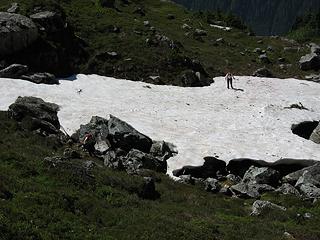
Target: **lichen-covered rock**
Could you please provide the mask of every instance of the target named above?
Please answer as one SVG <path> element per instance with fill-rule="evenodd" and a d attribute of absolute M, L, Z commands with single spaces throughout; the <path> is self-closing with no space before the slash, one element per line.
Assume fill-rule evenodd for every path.
<path fill-rule="evenodd" d="M 205 187 L 205 191 L 210 192 L 217 193 L 221 189 L 221 185 L 220 185 L 218 180 L 213 178 L 208 178 L 204 181 Z"/>
<path fill-rule="evenodd" d="M 149 169 L 157 172 L 166 173 L 167 171 L 167 162 L 152 156 L 153 155 L 149 154 L 143 152 L 136 149 L 132 149 L 123 159 L 123 164 L 128 173 L 135 173 L 139 169 Z"/>
<path fill-rule="evenodd" d="M 299 189 L 302 195 L 307 198 L 320 198 L 320 188 L 319 188 L 312 184 L 308 183 L 304 184 L 301 184 L 299 187 Z"/>
<path fill-rule="evenodd" d="M 244 198 L 257 198 L 261 196 L 259 195 L 265 192 L 273 191 L 275 190 L 273 187 L 266 184 L 259 184 L 247 183 L 241 182 L 241 183 L 231 186 L 230 189 L 236 196 Z"/>
<path fill-rule="evenodd" d="M 298 190 L 293 186 L 291 184 L 285 183 L 275 190 L 275 191 L 281 193 L 285 195 L 291 195 L 300 196 L 300 194 Z"/>
<path fill-rule="evenodd" d="M 275 185 L 278 184 L 280 177 L 280 176 L 279 172 L 273 169 L 267 167 L 263 167 L 259 168 L 254 166 L 251 166 L 247 171 L 244 176 L 242 180 L 242 181 L 246 183 L 261 184 Z"/>
<path fill-rule="evenodd" d="M 186 184 L 189 184 L 194 185 L 195 183 L 195 179 L 190 175 L 182 175 L 178 177 L 180 178 L 179 179 L 178 182 Z"/>
<path fill-rule="evenodd" d="M 286 208 L 275 204 L 268 201 L 265 201 L 257 200 L 253 203 L 252 207 L 252 211 L 250 215 L 253 216 L 258 216 L 262 214 L 267 211 L 274 210 L 282 211 L 286 211 Z"/>
<path fill-rule="evenodd" d="M 283 177 L 282 181 L 294 185 L 298 185 L 304 183 L 309 183 L 319 185 L 320 179 L 320 163 L 318 163 L 313 165 L 302 169 L 291 173 Z M 299 184 L 298 182 L 299 179 Z"/>

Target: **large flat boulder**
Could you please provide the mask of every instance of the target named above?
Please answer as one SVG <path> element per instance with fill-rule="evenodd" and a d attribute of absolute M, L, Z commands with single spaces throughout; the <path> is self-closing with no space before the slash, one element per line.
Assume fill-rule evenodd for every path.
<path fill-rule="evenodd" d="M 38 36 L 38 30 L 36 26 L 32 20 L 24 16 L 17 14 L 2 12 L 0 12 L 0 55 L 8 55 L 14 53 L 23 49 L 27 47 L 37 40 Z"/>
<path fill-rule="evenodd" d="M 265 201 L 257 200 L 253 203 L 252 207 L 252 211 L 250 215 L 253 216 L 257 216 L 262 215 L 262 214 L 271 210 L 282 211 L 286 211 L 286 208 L 275 204 L 268 201 Z"/>
<path fill-rule="evenodd" d="M 1 70 L 0 71 L 0 77 L 3 78 L 11 78 L 15 79 L 17 78 L 21 78 L 22 75 L 27 73 L 29 69 L 28 70 L 28 66 L 19 64 L 13 64 Z"/>
<path fill-rule="evenodd" d="M 299 185 L 308 183 L 318 185 L 320 188 L 320 163 L 318 163 L 316 164 L 291 173 L 283 177 L 283 182 L 286 182 L 295 185 Z"/>
<path fill-rule="evenodd" d="M 277 171 L 268 167 L 263 167 L 259 168 L 254 166 L 251 166 L 245 174 L 242 181 L 247 183 L 260 184 L 277 185 L 280 179 L 280 173 Z"/>
<path fill-rule="evenodd" d="M 58 130 L 60 129 L 60 124 L 58 118 L 57 113 L 59 109 L 59 106 L 53 103 L 49 103 L 39 98 L 33 97 L 18 97 L 14 104 L 9 105 L 9 113 L 12 118 L 18 121 L 21 121 L 27 118 L 30 119 L 35 119 L 41 122 L 41 125 L 47 125 L 45 126 L 51 125 Z"/>
<path fill-rule="evenodd" d="M 139 132 L 130 125 L 116 117 L 111 115 L 109 120 L 108 121 L 108 127 L 109 135 L 111 142 L 112 145 L 116 148 L 120 148 L 126 151 L 130 151 L 133 148 L 149 154 L 151 147 L 153 143 L 151 139 L 145 135 Z"/>
<path fill-rule="evenodd" d="M 302 56 L 299 62 L 299 63 L 301 70 L 316 70 L 320 69 L 320 56 L 315 53 L 311 53 L 304 56 Z"/>
<path fill-rule="evenodd" d="M 298 159 L 284 158 L 276 161 L 272 163 L 273 162 L 267 162 L 262 160 L 258 160 L 245 158 L 241 158 L 237 159 L 234 159 L 230 160 L 227 166 L 227 169 L 230 173 L 243 177 L 245 173 L 251 166 L 260 167 L 269 167 L 280 172 L 281 177 L 283 177 L 289 174 L 302 169 L 313 165 L 317 163 L 318 163 L 318 161 L 309 159 Z"/>
<path fill-rule="evenodd" d="M 247 183 L 241 182 L 239 183 L 231 186 L 230 189 L 233 193 L 235 195 L 242 198 L 259 198 L 262 193 L 273 191 L 275 190 L 272 186 L 265 184 L 261 184 Z"/>
<path fill-rule="evenodd" d="M 123 164 L 127 171 L 127 172 L 131 173 L 135 173 L 140 169 L 148 169 L 152 170 L 156 172 L 166 173 L 167 171 L 167 162 L 164 160 L 154 157 L 150 154 L 145 153 L 141 151 L 134 149 L 132 149 L 127 155 L 126 157 L 122 158 L 123 160 L 122 164 Z"/>

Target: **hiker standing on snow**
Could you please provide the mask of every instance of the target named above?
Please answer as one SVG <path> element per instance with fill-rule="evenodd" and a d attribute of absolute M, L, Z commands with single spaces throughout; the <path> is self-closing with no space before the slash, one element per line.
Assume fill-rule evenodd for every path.
<path fill-rule="evenodd" d="M 233 88 L 233 80 L 235 79 L 233 75 L 229 72 L 228 72 L 225 77 L 225 78 L 227 82 L 227 87 L 229 90 L 229 84 L 231 87 L 232 90 Z"/>

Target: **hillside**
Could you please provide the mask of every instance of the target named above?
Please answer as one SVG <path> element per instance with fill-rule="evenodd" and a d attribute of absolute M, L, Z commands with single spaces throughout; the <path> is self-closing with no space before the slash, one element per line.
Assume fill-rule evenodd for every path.
<path fill-rule="evenodd" d="M 28 64 L 33 71 L 49 71 L 58 76 L 66 76 L 72 73 L 89 73 L 154 83 L 184 86 L 202 86 L 210 84 L 212 77 L 222 75 L 231 70 L 237 75 L 252 75 L 255 70 L 265 66 L 270 69 L 274 76 L 282 78 L 293 77 L 302 79 L 309 74 L 299 69 L 298 62 L 301 56 L 310 51 L 307 47 L 286 39 L 277 38 L 249 36 L 241 24 L 236 23 L 229 32 L 215 27 L 211 27 L 209 23 L 217 21 L 224 21 L 228 23 L 233 23 L 228 16 L 202 14 L 190 12 L 172 2 L 151 0 L 141 1 L 115 1 L 115 5 L 111 7 L 102 7 L 99 1 L 73 0 L 68 1 L 38 0 L 19 0 L 20 7 L 19 13 L 29 16 L 37 11 L 52 10 L 58 12 L 68 24 L 67 32 L 75 33 L 70 41 L 65 34 L 49 37 L 45 34 L 41 34 L 41 38 L 26 50 L 4 58 L 8 64 L 15 63 Z M 0 4 L 0 9 L 6 10 L 12 1 L 4 0 Z M 49 52 L 54 57 L 48 58 L 42 57 L 44 52 Z M 59 62 L 52 62 L 55 57 L 57 50 Z M 266 51 L 267 57 L 258 57 Z M 201 76 L 197 79 L 195 72 L 199 72 Z"/>
<path fill-rule="evenodd" d="M 298 18 L 288 36 L 299 41 L 303 42 L 310 41 L 315 41 L 313 40 L 319 41 L 320 35 L 320 10 L 310 13 L 308 13 Z"/>
<path fill-rule="evenodd" d="M 242 18 L 254 31 L 258 35 L 284 35 L 289 32 L 294 24 L 297 17 L 303 15 L 310 10 L 313 11 L 320 8 L 320 2 L 316 0 L 310 0 L 306 1 L 298 0 L 279 0 L 277 1 L 269 0 L 196 0 L 175 0 L 175 2 L 179 3 L 190 9 L 197 10 L 217 10 L 219 9 L 224 12 L 231 12 Z"/>

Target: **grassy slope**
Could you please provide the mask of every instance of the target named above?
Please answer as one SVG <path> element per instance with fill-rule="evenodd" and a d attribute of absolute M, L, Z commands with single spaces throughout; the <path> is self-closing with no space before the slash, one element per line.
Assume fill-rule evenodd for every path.
<path fill-rule="evenodd" d="M 64 169 L 48 169 L 43 162 L 43 157 L 59 154 L 63 151 L 63 147 L 56 146 L 53 141 L 28 132 L 21 131 L 15 122 L 8 119 L 5 112 L 0 112 L 0 190 L 7 189 L 13 193 L 13 198 L 9 200 L 0 200 L 0 239 L 177 239 L 282 239 L 284 231 L 290 232 L 298 239 L 319 239 L 320 205 L 313 205 L 295 198 L 273 195 L 264 195 L 262 199 L 267 199 L 287 207 L 288 211 L 284 213 L 271 212 L 261 217 L 250 217 L 249 212 L 253 200 L 241 200 L 207 193 L 199 187 L 180 184 L 174 182 L 164 175 L 157 175 L 162 179 L 156 186 L 161 195 L 161 199 L 154 201 L 140 200 L 134 192 L 142 181 L 140 177 L 130 176 L 124 173 L 98 167 L 94 170 L 95 182 L 87 182 L 70 170 Z M 298 221 L 295 214 L 309 212 L 313 215 L 312 220 Z M 79 162 L 85 161 L 88 157 L 84 156 L 82 160 L 73 160 Z"/>
<path fill-rule="evenodd" d="M 124 5 L 117 2 L 117 6 L 120 11 L 102 8 L 96 0 L 66 0 L 60 2 L 67 14 L 69 21 L 75 28 L 77 34 L 89 43 L 90 53 L 109 51 L 116 51 L 121 55 L 121 59 L 106 65 L 98 66 L 100 74 L 113 75 L 110 69 L 114 66 L 124 67 L 128 65 L 136 66 L 137 79 L 161 73 L 167 82 L 173 82 L 179 73 L 167 71 L 164 61 L 174 55 L 175 51 L 162 47 L 151 47 L 147 45 L 145 40 L 150 37 L 151 32 L 143 25 L 143 21 L 148 20 L 157 30 L 171 39 L 181 42 L 183 46 L 181 54 L 200 59 L 211 76 L 220 75 L 227 71 L 231 71 L 238 75 L 250 75 L 258 68 L 266 66 L 272 70 L 277 77 L 297 77 L 302 78 L 307 74 L 299 70 L 297 62 L 308 50 L 302 46 L 279 39 L 267 37 L 251 37 L 239 30 L 234 29 L 230 33 L 212 28 L 207 24 L 204 16 L 186 11 L 178 5 L 164 1 L 147 0 L 143 1 L 137 0 L 133 1 L 128 5 Z M 184 22 L 195 28 L 201 28 L 208 31 L 208 36 L 203 37 L 203 42 L 194 39 L 191 32 L 190 36 L 185 36 L 186 30 L 181 29 Z M 266 50 L 268 46 L 273 46 L 274 52 L 268 52 L 269 57 L 273 64 L 260 63 L 257 54 L 251 51 L 258 47 Z M 277 61 L 278 57 L 285 57 L 292 66 L 285 70 L 281 70 Z M 33 2 L 48 2 L 49 0 L 20 0 L 22 12 Z M 142 17 L 132 13 L 137 6 L 142 6 L 146 11 L 146 16 Z M 121 27 L 121 33 L 117 34 L 108 32 L 107 25 L 115 25 Z M 301 47 L 300 52 L 284 52 L 283 47 Z M 215 45 L 215 40 L 222 37 L 227 43 Z M 11 1 L 3 0 L 0 6 L 8 6 Z M 167 19 L 167 14 L 173 14 L 176 18 L 172 20 Z M 243 57 L 240 53 L 246 49 L 250 50 Z M 135 34 L 134 30 L 141 32 L 141 35 Z M 263 40 L 262 44 L 257 43 L 259 39 Z M 129 57 L 132 61 L 126 61 Z M 125 77 L 125 74 L 119 76 Z M 133 78 L 131 73 L 129 77 Z"/>

